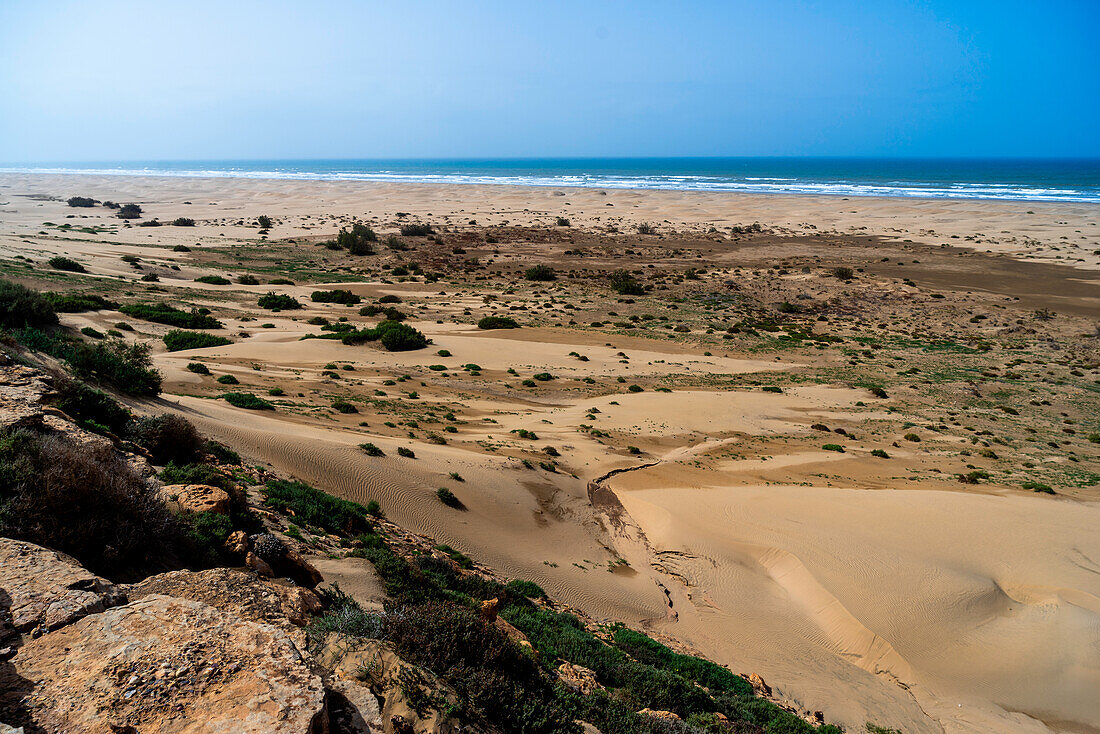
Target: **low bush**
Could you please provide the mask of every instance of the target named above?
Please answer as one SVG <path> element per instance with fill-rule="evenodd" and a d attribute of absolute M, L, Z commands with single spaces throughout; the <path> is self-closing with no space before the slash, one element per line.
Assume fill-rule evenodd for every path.
<path fill-rule="evenodd" d="M 378 241 L 377 234 L 368 226 L 356 223 L 349 229 L 341 229 L 335 241 L 335 249 L 344 249 L 353 255 L 362 256 L 375 254 L 373 243 Z"/>
<path fill-rule="evenodd" d="M 42 294 L 57 313 L 78 313 L 92 311 L 116 309 L 119 305 L 100 296 L 91 294 L 66 293 L 54 292 Z"/>
<path fill-rule="evenodd" d="M 525 278 L 530 281 L 546 282 L 556 280 L 556 274 L 554 269 L 546 265 L 540 264 L 527 269 L 525 272 Z"/>
<path fill-rule="evenodd" d="M 272 310 L 294 310 L 303 308 L 301 303 L 291 296 L 270 291 L 258 299 L 258 306 L 265 309 Z"/>
<path fill-rule="evenodd" d="M 400 234 L 407 237 L 426 236 L 434 234 L 434 230 L 430 224 L 422 223 L 411 223 L 400 226 Z"/>
<path fill-rule="evenodd" d="M 220 375 L 216 380 L 218 383 L 228 385 L 235 385 L 240 384 L 238 379 L 233 375 L 229 374 Z"/>
<path fill-rule="evenodd" d="M 445 487 L 441 487 L 436 490 L 436 494 L 442 503 L 452 508 L 464 510 L 465 506 L 452 491 Z"/>
<path fill-rule="evenodd" d="M 242 285 L 258 285 L 259 281 L 256 277 L 250 274 L 245 274 L 238 277 L 237 282 Z"/>
<path fill-rule="evenodd" d="M 179 463 L 171 461 L 159 472 L 158 477 L 164 485 L 191 484 L 197 484 L 208 485 L 227 489 L 231 488 L 233 482 L 229 477 L 210 464 L 198 463 Z"/>
<path fill-rule="evenodd" d="M 185 559 L 189 553 L 186 535 L 164 506 L 157 489 L 151 486 L 109 445 L 74 443 L 58 435 L 42 436 L 22 430 L 0 432 L 0 535 L 41 545 L 71 555 L 91 571 L 119 581 L 137 580 L 168 567 L 171 560 Z"/>
<path fill-rule="evenodd" d="M 191 227 L 195 226 L 195 220 L 191 218 L 183 217 L 178 217 L 170 223 L 174 226 L 187 227 Z"/>
<path fill-rule="evenodd" d="M 116 216 L 121 219 L 136 219 L 142 217 L 142 209 L 139 204 L 130 203 L 120 206 Z"/>
<path fill-rule="evenodd" d="M 340 340 L 345 344 L 353 345 L 371 341 L 379 341 L 387 351 L 410 351 L 426 347 L 431 342 L 418 330 L 405 324 L 393 321 L 382 321 L 375 328 L 344 332 Z"/>
<path fill-rule="evenodd" d="M 194 282 L 196 282 L 213 285 L 227 285 L 231 284 L 231 280 L 222 276 L 216 275 L 205 275 L 194 278 Z"/>
<path fill-rule="evenodd" d="M 645 288 L 629 273 L 622 270 L 618 270 L 608 275 L 608 281 L 609 285 L 614 292 L 621 295 L 634 296 L 645 295 Z"/>
<path fill-rule="evenodd" d="M 209 369 L 205 364 L 197 362 L 192 362 L 187 364 L 186 369 L 193 373 L 203 375 L 210 375 L 211 373 Z"/>
<path fill-rule="evenodd" d="M 148 346 L 143 344 L 129 344 L 123 340 L 115 337 L 92 343 L 69 339 L 55 333 L 32 328 L 25 328 L 15 334 L 17 340 L 29 349 L 46 353 L 68 363 L 74 374 L 83 379 L 95 378 L 113 385 L 126 394 L 145 396 L 154 396 L 160 393 L 161 374 L 153 368 Z"/>
<path fill-rule="evenodd" d="M 269 402 L 251 393 L 228 392 L 230 393 L 224 393 L 221 397 L 234 406 L 239 408 L 255 410 L 275 410 L 275 406 Z"/>
<path fill-rule="evenodd" d="M 385 456 L 384 452 L 374 444 L 369 442 L 360 444 L 359 446 L 362 451 L 369 456 L 380 457 Z"/>
<path fill-rule="evenodd" d="M 47 261 L 50 267 L 58 270 L 81 273 L 87 273 L 86 268 L 78 262 L 70 258 L 62 256 L 56 256 L 51 258 Z"/>
<path fill-rule="evenodd" d="M 223 346 L 233 343 L 228 339 L 224 337 L 207 333 L 174 329 L 162 336 L 167 349 L 171 352 L 194 349 Z"/>
<path fill-rule="evenodd" d="M 69 198 L 67 201 L 67 205 L 71 207 L 86 208 L 94 207 L 96 203 L 94 199 L 86 197 L 75 196 Z"/>
<path fill-rule="evenodd" d="M 130 411 L 104 392 L 90 387 L 84 383 L 67 377 L 55 379 L 53 404 L 76 421 L 82 427 L 102 433 L 109 432 L 119 436 L 125 435 L 132 416 Z"/>
<path fill-rule="evenodd" d="M 854 278 L 854 273 L 851 267 L 840 266 L 835 268 L 831 271 L 831 275 L 839 280 L 847 282 Z"/>
<path fill-rule="evenodd" d="M 372 527 L 366 508 L 357 503 L 337 498 L 316 489 L 302 482 L 277 480 L 268 482 L 262 491 L 265 497 L 264 504 L 281 513 L 291 513 L 299 523 L 337 533 L 352 535 L 369 532 Z"/>
<path fill-rule="evenodd" d="M 341 399 L 337 399 L 332 402 L 332 408 L 336 410 L 337 412 L 345 414 L 352 414 L 360 412 L 354 404 Z"/>
<path fill-rule="evenodd" d="M 59 323 L 55 308 L 50 298 L 36 291 L 17 283 L 0 279 L 0 326 L 16 329 L 28 327 L 40 327 L 49 326 Z"/>
<path fill-rule="evenodd" d="M 346 305 L 355 305 L 361 302 L 361 297 L 347 290 L 339 289 L 325 291 L 314 291 L 311 295 L 311 301 L 319 303 L 336 303 Z"/>
<path fill-rule="evenodd" d="M 546 597 L 546 594 L 542 587 L 535 583 L 530 581 L 518 579 L 514 579 L 506 584 L 507 591 L 514 595 L 527 598 L 541 599 Z"/>
<path fill-rule="evenodd" d="M 397 454 L 402 457 L 415 459 L 415 454 L 413 450 L 406 447 L 397 447 Z"/>
<path fill-rule="evenodd" d="M 479 320 L 477 324 L 478 328 L 483 330 L 500 329 L 510 329 L 519 328 L 519 324 L 513 319 L 509 317 L 493 316 L 486 316 Z"/>
<path fill-rule="evenodd" d="M 134 442 L 146 449 L 156 464 L 166 464 L 170 462 L 187 463 L 199 460 L 202 455 L 204 439 L 190 422 L 183 417 L 172 414 L 163 414 L 155 416 L 145 417 L 135 420 L 131 432 Z"/>
<path fill-rule="evenodd" d="M 121 306 L 118 310 L 126 315 L 145 320 L 185 329 L 214 329 L 223 328 L 221 322 L 208 314 L 195 308 L 190 311 L 184 311 L 164 303 L 153 304 L 130 304 Z"/>

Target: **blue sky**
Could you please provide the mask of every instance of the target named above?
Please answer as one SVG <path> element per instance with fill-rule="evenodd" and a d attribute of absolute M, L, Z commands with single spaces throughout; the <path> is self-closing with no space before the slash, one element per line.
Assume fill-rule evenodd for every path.
<path fill-rule="evenodd" d="M 836 155 L 877 156 L 1100 156 L 1100 2 L 1047 0 L 984 2 L 730 0 L 726 2 L 406 0 L 390 2 L 243 0 L 51 2 L 47 0 L 0 0 L 0 161 L 41 161 L 235 158 Z"/>

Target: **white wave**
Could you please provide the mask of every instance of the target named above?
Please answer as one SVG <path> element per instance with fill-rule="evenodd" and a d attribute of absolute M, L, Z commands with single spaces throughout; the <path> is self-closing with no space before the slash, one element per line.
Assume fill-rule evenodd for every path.
<path fill-rule="evenodd" d="M 454 172 L 440 173 L 404 173 L 392 170 L 354 171 L 260 170 L 239 168 L 223 169 L 109 168 L 27 167 L 0 167 L 0 172 L 101 175 L 308 180 L 519 186 L 701 191 L 866 197 L 980 199 L 1100 203 L 1100 191 L 1095 190 L 972 182 L 941 184 L 896 181 L 887 183 L 871 183 L 852 181 L 820 181 L 773 177 L 745 177 L 737 181 L 727 177 L 677 174 L 638 176 L 578 173 L 546 175 L 523 174 L 501 175 Z"/>

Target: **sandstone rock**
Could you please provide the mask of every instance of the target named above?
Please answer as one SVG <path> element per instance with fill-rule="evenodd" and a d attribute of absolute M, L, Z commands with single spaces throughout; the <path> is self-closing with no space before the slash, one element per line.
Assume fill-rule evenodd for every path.
<path fill-rule="evenodd" d="M 558 676 L 566 686 L 584 695 L 588 695 L 604 688 L 599 684 L 595 672 L 583 666 L 563 662 L 557 669 Z"/>
<path fill-rule="evenodd" d="M 667 721 L 681 721 L 681 719 L 675 712 L 659 710 L 652 710 L 648 708 L 645 708 L 637 712 L 639 715 L 648 716 L 652 718 Z"/>
<path fill-rule="evenodd" d="M 194 484 L 185 484 L 181 485 L 166 485 L 161 489 L 170 509 L 175 512 L 212 512 L 222 515 L 228 515 L 230 507 L 230 498 L 227 492 L 220 488 L 208 485 Z"/>
<path fill-rule="evenodd" d="M 269 533 L 255 534 L 250 537 L 254 556 L 268 565 L 273 570 L 274 575 L 291 578 L 295 583 L 312 588 L 324 580 L 320 572 L 300 555 L 286 546 L 279 538 Z"/>
<path fill-rule="evenodd" d="M 245 559 L 246 566 L 258 574 L 265 577 L 272 578 L 276 575 L 270 565 L 251 552 L 248 552 Z"/>
<path fill-rule="evenodd" d="M 479 609 L 479 613 L 483 621 L 492 624 L 497 618 L 498 612 L 502 601 L 498 598 L 488 600 L 482 601 Z"/>
<path fill-rule="evenodd" d="M 98 612 L 125 601 L 125 597 L 117 587 L 83 568 L 69 556 L 26 542 L 0 538 L 0 640 L 6 621 L 10 631 L 38 633 L 59 628 L 92 613 Z"/>
<path fill-rule="evenodd" d="M 760 675 L 754 673 L 749 675 L 748 679 L 756 694 L 764 697 L 768 697 L 772 695 L 772 689 L 765 682 Z"/>
<path fill-rule="evenodd" d="M 325 668 L 333 671 L 329 689 L 338 691 L 350 701 L 359 702 L 365 719 L 380 731 L 412 731 L 418 734 L 457 734 L 460 730 L 458 722 L 450 715 L 451 707 L 458 702 L 457 695 L 430 672 L 403 661 L 388 643 L 382 641 L 348 637 L 332 634 L 326 640 L 317 656 L 318 662 Z M 421 715 L 413 708 L 408 694 L 419 688 L 418 700 L 431 702 Z M 372 703 L 364 698 L 372 691 L 379 696 Z M 398 729 L 394 720 L 407 724 L 412 729 Z"/>
<path fill-rule="evenodd" d="M 87 617 L 24 645 L 0 675 L 0 719 L 48 731 L 77 731 L 98 734 L 132 730 L 147 734 L 196 734 L 206 732 L 253 734 L 304 734 L 322 731 L 325 726 L 324 692 L 320 678 L 310 670 L 292 641 L 276 627 L 242 619 L 198 601 L 155 595 Z"/>
<path fill-rule="evenodd" d="M 225 568 L 215 568 L 198 572 L 183 570 L 156 575 L 124 588 L 130 600 L 136 600 L 155 594 L 176 597 L 205 603 L 239 618 L 289 628 L 288 621 L 301 627 L 309 623 L 311 615 L 321 611 L 322 605 L 317 596 L 309 590 L 272 582 L 240 570 Z"/>
<path fill-rule="evenodd" d="M 225 544 L 226 549 L 235 554 L 242 555 L 246 554 L 249 549 L 249 542 L 247 534 L 242 530 L 234 530 L 227 538 Z"/>

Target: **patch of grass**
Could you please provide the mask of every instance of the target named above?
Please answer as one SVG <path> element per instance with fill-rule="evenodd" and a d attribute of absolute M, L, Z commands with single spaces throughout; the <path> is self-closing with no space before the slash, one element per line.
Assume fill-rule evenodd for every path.
<path fill-rule="evenodd" d="M 372 524 L 368 518 L 367 508 L 357 503 L 337 498 L 302 482 L 277 480 L 267 482 L 263 490 L 265 505 L 283 514 L 291 513 L 300 524 L 321 528 L 330 532 L 351 535 L 368 532 L 372 529 Z"/>

